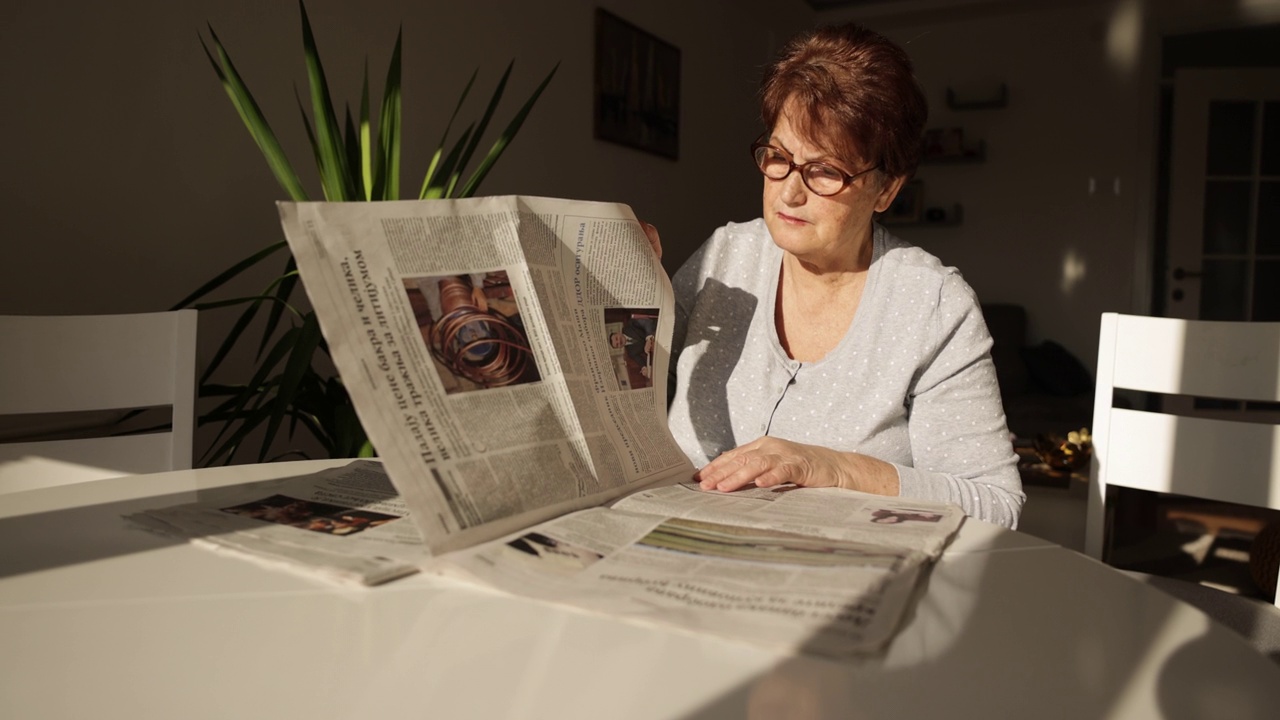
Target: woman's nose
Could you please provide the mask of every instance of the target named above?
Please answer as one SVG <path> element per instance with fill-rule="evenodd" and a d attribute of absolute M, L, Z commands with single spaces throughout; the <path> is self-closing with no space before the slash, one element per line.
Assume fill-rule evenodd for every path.
<path fill-rule="evenodd" d="M 803 182 L 800 172 L 794 171 L 782 180 L 781 197 L 788 205 L 798 205 L 803 203 L 807 195 L 807 189 Z"/>

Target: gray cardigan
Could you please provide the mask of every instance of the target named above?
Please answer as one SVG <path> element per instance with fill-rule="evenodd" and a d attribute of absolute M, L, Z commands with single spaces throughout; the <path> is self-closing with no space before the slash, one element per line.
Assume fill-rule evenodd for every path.
<path fill-rule="evenodd" d="M 819 362 L 802 363 L 789 358 L 777 337 L 774 309 L 782 252 L 772 241 L 762 220 L 720 227 L 673 278 L 677 311 L 672 361 L 674 392 L 668 420 L 675 439 L 698 468 L 720 453 L 765 435 L 869 455 L 896 466 L 902 496 L 957 503 L 971 517 L 1015 528 L 1024 498 L 990 356 L 991 341 L 974 293 L 954 268 L 944 267 L 937 258 L 898 239 L 876 224 L 872 261 L 862 299 L 845 338 Z"/>

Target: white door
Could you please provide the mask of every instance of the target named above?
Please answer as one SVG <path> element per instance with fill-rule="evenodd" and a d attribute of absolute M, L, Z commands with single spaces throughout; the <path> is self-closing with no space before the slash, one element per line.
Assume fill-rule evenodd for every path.
<path fill-rule="evenodd" d="M 1176 318 L 1242 321 L 1280 321 L 1280 68 L 1228 68 L 1224 69 L 1179 69 L 1175 74 L 1170 179 L 1166 315 Z M 1270 415 L 1276 408 L 1252 404 L 1247 409 L 1234 402 L 1167 398 L 1165 409 L 1231 416 L 1242 410 Z"/>
<path fill-rule="evenodd" d="M 1167 313 L 1171 317 L 1247 321 L 1280 320 L 1280 69 L 1264 68 L 1182 69 L 1175 73 L 1169 211 L 1169 267 Z"/>

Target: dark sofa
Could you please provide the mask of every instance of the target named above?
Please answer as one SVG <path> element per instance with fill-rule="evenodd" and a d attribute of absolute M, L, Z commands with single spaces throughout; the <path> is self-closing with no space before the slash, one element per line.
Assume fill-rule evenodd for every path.
<path fill-rule="evenodd" d="M 1032 438 L 1041 433 L 1064 433 L 1092 425 L 1093 378 L 1082 363 L 1058 343 L 1048 340 L 1033 346 L 1027 344 L 1027 313 L 1022 306 L 1014 304 L 983 304 L 982 310 L 993 341 L 992 356 L 996 369 L 1009 428 L 1020 438 Z"/>

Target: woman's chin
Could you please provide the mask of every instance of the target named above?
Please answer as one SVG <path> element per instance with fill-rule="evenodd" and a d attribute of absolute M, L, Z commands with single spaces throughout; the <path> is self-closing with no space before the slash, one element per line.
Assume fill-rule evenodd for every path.
<path fill-rule="evenodd" d="M 816 240 L 810 226 L 797 227 L 790 224 L 777 222 L 768 224 L 772 240 L 780 249 L 793 254 L 803 254 L 806 249 L 810 249 L 815 246 Z"/>

